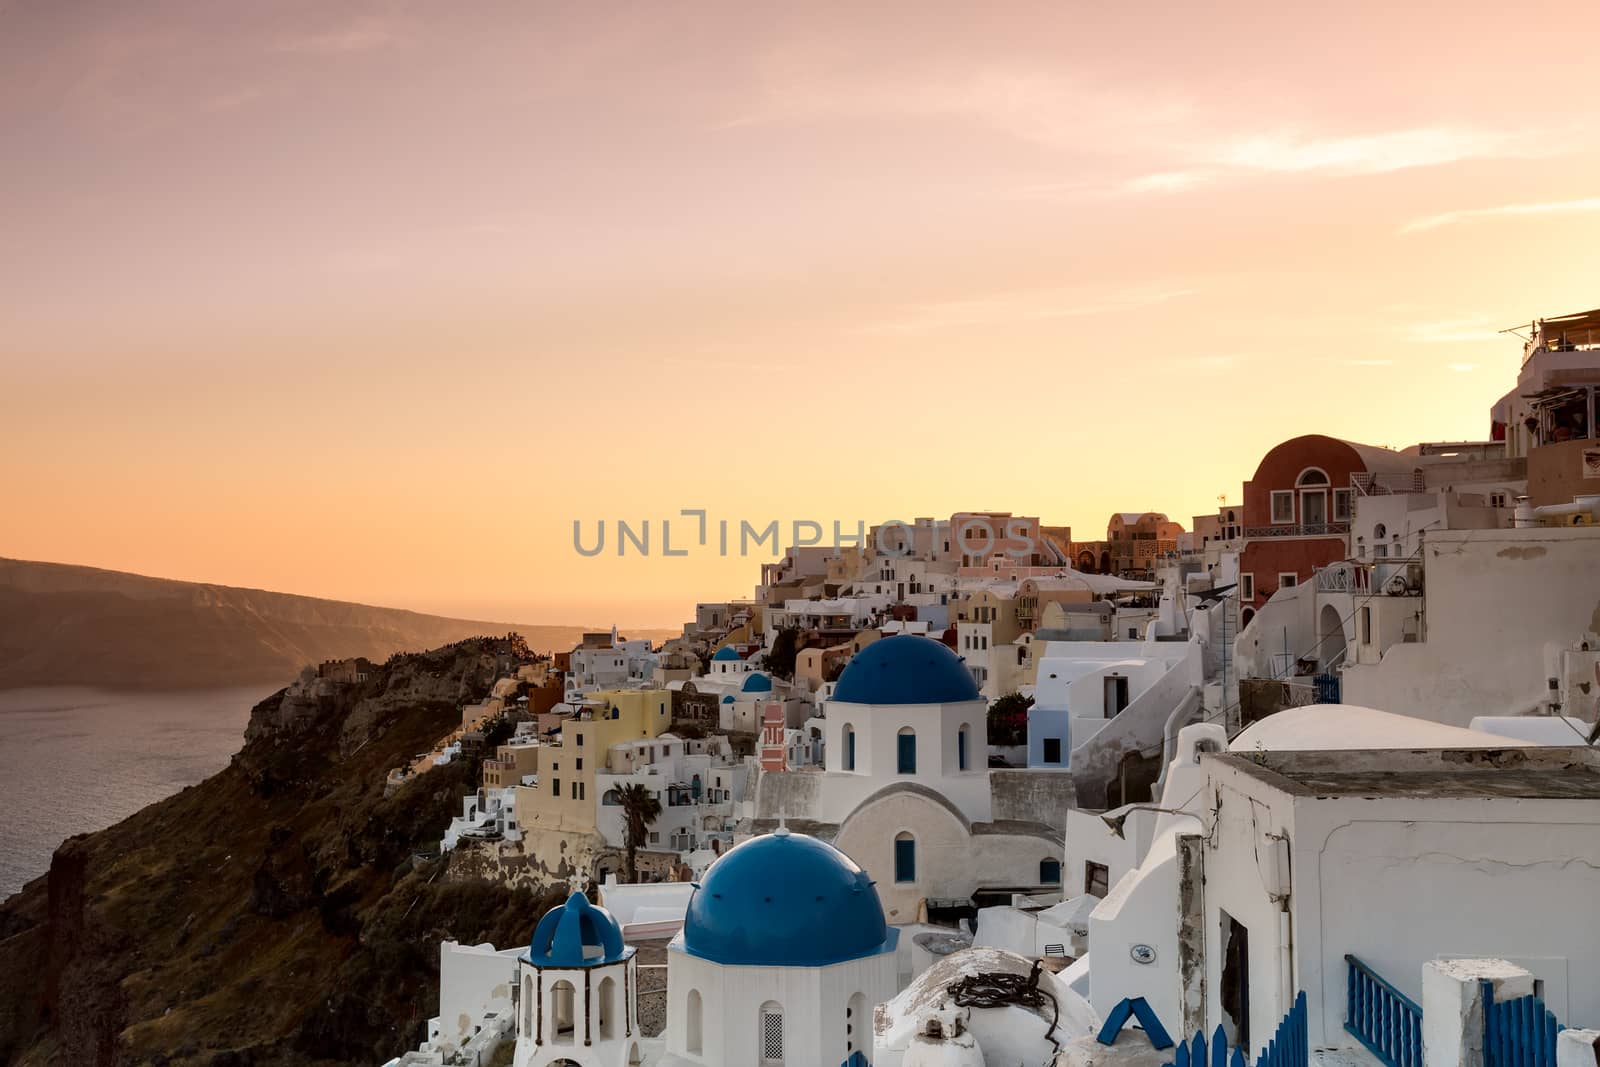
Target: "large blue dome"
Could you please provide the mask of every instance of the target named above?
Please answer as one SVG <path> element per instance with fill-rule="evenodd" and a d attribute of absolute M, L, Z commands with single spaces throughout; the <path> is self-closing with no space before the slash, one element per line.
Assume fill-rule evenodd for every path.
<path fill-rule="evenodd" d="M 712 657 L 712 661 L 719 662 L 738 661 L 742 658 L 737 651 L 731 646 L 724 646 L 715 653 Z"/>
<path fill-rule="evenodd" d="M 766 674 L 759 672 L 752 672 L 747 677 L 742 687 L 742 691 L 749 693 L 773 691 L 773 685 L 770 679 Z"/>
<path fill-rule="evenodd" d="M 782 830 L 741 843 L 714 862 L 691 897 L 683 927 L 683 948 L 691 954 L 724 965 L 763 966 L 821 966 L 893 951 L 899 933 L 887 925 L 878 895 L 869 876 L 842 852 L 815 838 Z"/>
<path fill-rule="evenodd" d="M 955 653 L 941 642 L 921 636 L 905 634 L 880 639 L 866 646 L 852 658 L 837 682 L 832 699 L 841 702 L 882 705 L 954 703 L 981 699 L 978 688 L 967 667 Z"/>

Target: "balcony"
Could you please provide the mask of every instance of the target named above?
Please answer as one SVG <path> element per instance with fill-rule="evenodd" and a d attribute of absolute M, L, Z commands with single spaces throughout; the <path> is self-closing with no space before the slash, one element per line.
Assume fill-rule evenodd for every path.
<path fill-rule="evenodd" d="M 1339 593 L 1366 594 L 1371 592 L 1371 568 L 1349 560 L 1314 569 L 1314 586 L 1318 593 Z"/>
<path fill-rule="evenodd" d="M 1266 526 L 1253 526 L 1245 528 L 1244 534 L 1247 539 L 1266 538 L 1324 537 L 1348 535 L 1350 527 L 1349 522 L 1327 523 L 1277 524 Z"/>

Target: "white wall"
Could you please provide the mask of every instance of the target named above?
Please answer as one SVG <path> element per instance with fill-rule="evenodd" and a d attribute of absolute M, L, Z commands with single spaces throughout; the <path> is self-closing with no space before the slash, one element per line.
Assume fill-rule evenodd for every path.
<path fill-rule="evenodd" d="M 1476 715 L 1515 714 L 1548 697 L 1547 679 L 1560 671 L 1560 651 L 1588 639 L 1593 650 L 1600 642 L 1600 527 L 1431 532 L 1425 539 L 1425 641 L 1391 646 L 1378 664 L 1349 666 L 1343 674 L 1344 701 L 1464 726 Z M 1592 719 L 1592 708 L 1568 707 L 1566 713 Z"/>
<path fill-rule="evenodd" d="M 439 1000 L 440 1044 L 447 1054 L 469 1040 L 487 1012 L 509 1016 L 512 1009 L 512 993 L 517 971 L 516 957 L 524 950 L 520 948 L 497 950 L 491 945 L 463 945 L 447 940 L 440 943 L 440 987 Z"/>

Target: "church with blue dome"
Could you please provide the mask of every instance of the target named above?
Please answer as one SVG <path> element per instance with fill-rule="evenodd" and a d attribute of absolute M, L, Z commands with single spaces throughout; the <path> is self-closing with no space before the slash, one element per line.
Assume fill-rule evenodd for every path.
<path fill-rule="evenodd" d="M 719 858 L 693 890 L 682 929 L 668 949 L 668 1019 L 666 1033 L 668 1061 L 705 1064 L 780 1063 L 797 1067 L 835 1067 L 856 1052 L 872 1052 L 872 1009 L 898 991 L 897 945 L 899 931 L 889 924 L 872 877 L 844 853 L 822 840 L 781 828 L 741 843 Z"/>
<path fill-rule="evenodd" d="M 621 927 L 607 910 L 590 902 L 582 892 L 573 892 L 565 903 L 548 911 L 537 923 L 527 951 L 517 958 L 517 1036 L 513 1067 L 629 1067 L 642 1063 L 640 1027 L 637 1012 L 638 974 L 635 948 L 625 944 Z"/>
<path fill-rule="evenodd" d="M 1049 873 L 1058 871 L 1063 849 L 1061 834 L 1015 803 L 998 812 L 987 744 L 987 704 L 966 664 L 943 642 L 919 635 L 900 634 L 869 642 L 850 659 L 822 706 L 824 773 L 763 774 L 756 792 L 756 824 L 770 826 L 786 818 L 803 821 L 852 858 L 874 879 L 888 922 L 903 925 L 926 916 L 927 901 L 969 901 L 982 891 L 1053 891 Z"/>

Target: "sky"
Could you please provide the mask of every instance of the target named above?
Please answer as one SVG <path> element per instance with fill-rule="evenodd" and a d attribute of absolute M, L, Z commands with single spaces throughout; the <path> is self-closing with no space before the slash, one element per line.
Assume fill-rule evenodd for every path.
<path fill-rule="evenodd" d="M 677 626 L 699 601 L 750 595 L 768 552 L 718 554 L 715 523 L 865 522 L 1001 508 L 1100 537 L 1113 510 L 1161 510 L 1182 521 L 1232 501 L 1268 447 L 1307 431 L 1389 446 L 1484 437 L 1489 405 L 1512 387 L 1521 349 L 1501 328 L 1600 305 L 1600 93 L 1580 44 L 1600 28 L 1595 4 L 1415 4 L 969 4 L 237 3 L 0 2 L 0 554 L 295 592 L 495 621 Z M 652 554 L 616 557 L 616 520 L 653 525 Z M 696 523 L 682 509 L 706 511 L 709 545 L 663 557 L 660 521 L 682 551 Z M 574 522 L 589 546 L 602 519 L 611 538 L 592 558 L 574 551 Z"/>

